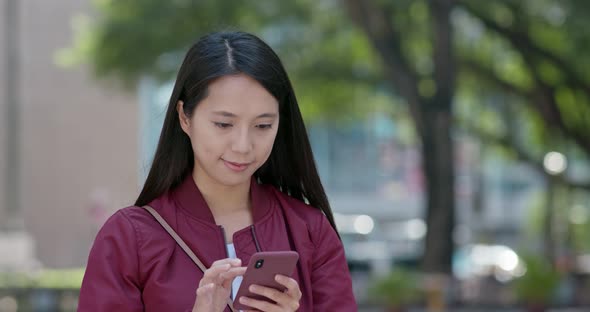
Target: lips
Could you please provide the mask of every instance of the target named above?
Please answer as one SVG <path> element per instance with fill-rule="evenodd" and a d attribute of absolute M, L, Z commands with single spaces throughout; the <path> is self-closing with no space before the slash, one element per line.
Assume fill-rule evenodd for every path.
<path fill-rule="evenodd" d="M 240 172 L 243 171 L 248 168 L 248 166 L 252 163 L 242 163 L 232 162 L 225 160 L 223 160 L 225 165 L 230 169 L 236 172 Z"/>

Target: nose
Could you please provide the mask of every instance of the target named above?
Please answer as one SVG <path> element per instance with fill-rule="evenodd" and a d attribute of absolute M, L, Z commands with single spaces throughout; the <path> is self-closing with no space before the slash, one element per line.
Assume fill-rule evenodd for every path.
<path fill-rule="evenodd" d="M 237 131 L 234 136 L 232 144 L 232 150 L 233 152 L 245 154 L 251 152 L 253 148 L 253 144 L 251 136 L 249 129 L 242 128 Z"/>

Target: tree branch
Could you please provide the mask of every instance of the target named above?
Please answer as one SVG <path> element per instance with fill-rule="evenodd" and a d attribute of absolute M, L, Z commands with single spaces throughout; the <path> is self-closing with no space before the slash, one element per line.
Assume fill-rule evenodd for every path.
<path fill-rule="evenodd" d="M 590 136 L 587 135 L 585 130 L 580 131 L 576 128 L 570 127 L 566 122 L 559 108 L 555 95 L 556 92 L 555 87 L 549 85 L 543 82 L 532 58 L 525 58 L 525 61 L 537 84 L 536 89 L 533 93 L 535 96 L 526 102 L 530 104 L 530 106 L 536 109 L 547 123 L 562 131 L 567 136 L 571 138 L 590 156 Z M 533 101 L 538 104 L 534 105 Z"/>
<path fill-rule="evenodd" d="M 509 94 L 513 94 L 519 96 L 523 98 L 532 98 L 534 95 L 534 93 L 530 91 L 522 89 L 502 79 L 495 74 L 492 69 L 486 67 L 475 61 L 465 58 L 460 59 L 459 67 L 462 69 L 470 72 L 481 78 L 481 79 L 490 83 L 496 86 L 501 90 Z"/>
<path fill-rule="evenodd" d="M 373 0 L 343 0 L 349 14 L 354 22 L 363 29 L 385 63 L 385 73 L 393 84 L 393 88 L 399 92 L 405 99 L 408 103 L 410 112 L 414 119 L 418 132 L 423 133 L 424 125 L 424 119 L 420 108 L 421 98 L 417 89 L 418 81 L 416 73 L 412 70 L 403 56 L 401 49 L 401 39 L 399 35 L 392 26 L 390 17 L 393 15 L 390 9 L 377 6 Z"/>
<path fill-rule="evenodd" d="M 568 126 L 562 116 L 555 98 L 555 89 L 547 85 L 541 81 L 539 75 L 530 59 L 526 60 L 527 65 L 535 80 L 536 84 L 535 89 L 531 91 L 522 90 L 500 78 L 490 69 L 474 61 L 463 59 L 460 65 L 464 68 L 474 73 L 486 81 L 494 84 L 503 90 L 521 97 L 525 99 L 525 103 L 533 110 L 538 112 L 545 122 L 551 127 L 558 130 L 571 139 L 590 156 L 590 136 L 586 135 L 585 132 Z"/>
<path fill-rule="evenodd" d="M 497 146 L 499 146 L 509 150 L 515 153 L 517 159 L 524 162 L 546 177 L 550 177 L 544 168 L 543 162 L 536 157 L 528 153 L 526 149 L 521 146 L 509 135 L 501 136 L 493 135 L 471 124 L 464 122 L 462 124 L 463 129 L 479 137 L 481 141 L 489 142 Z M 555 179 L 560 183 L 570 187 L 586 190 L 590 190 L 590 182 L 583 182 L 573 181 L 562 174 L 553 178 Z"/>
<path fill-rule="evenodd" d="M 449 16 L 453 5 L 453 0 L 430 0 L 429 5 L 432 18 L 433 46 L 434 78 L 437 87 L 435 97 L 433 101 L 435 105 L 443 105 L 445 110 L 450 110 L 455 87 L 455 70 L 456 72 L 455 59 L 453 54 L 452 39 L 452 29 Z"/>
<path fill-rule="evenodd" d="M 580 76 L 566 61 L 546 50 L 540 47 L 533 42 L 528 34 L 510 29 L 506 27 L 501 26 L 492 19 L 486 16 L 466 3 L 466 1 L 459 1 L 458 3 L 467 11 L 472 15 L 477 18 L 487 27 L 508 40 L 516 49 L 520 51 L 523 56 L 528 55 L 535 55 L 547 59 L 562 70 L 569 84 L 576 88 L 580 89 L 590 97 L 590 85 L 580 77 Z M 522 58 L 526 60 L 528 58 L 524 57 Z"/>
<path fill-rule="evenodd" d="M 490 29 L 494 31 L 508 40 L 516 50 L 520 52 L 524 61 L 533 77 L 536 83 L 536 89 L 531 95 L 537 105 L 536 109 L 547 123 L 562 131 L 566 135 L 570 137 L 590 156 L 590 136 L 586 135 L 585 125 L 581 130 L 579 127 L 573 127 L 567 123 L 563 116 L 555 97 L 556 91 L 556 86 L 552 86 L 546 83 L 541 79 L 537 64 L 534 62 L 538 58 L 545 58 L 552 62 L 562 70 L 566 78 L 566 82 L 570 84 L 574 88 L 580 90 L 590 97 L 590 85 L 584 82 L 574 70 L 562 59 L 539 47 L 533 42 L 528 34 L 520 31 L 517 31 L 501 26 L 491 18 L 487 17 L 462 1 L 462 6 L 474 16 L 479 19 Z M 530 100 L 528 104 L 533 104 Z"/>

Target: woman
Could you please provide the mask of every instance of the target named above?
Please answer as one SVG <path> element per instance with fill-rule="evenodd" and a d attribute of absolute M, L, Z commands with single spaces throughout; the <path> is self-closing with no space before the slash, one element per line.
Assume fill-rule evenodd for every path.
<path fill-rule="evenodd" d="M 270 299 L 274 302 L 242 298 L 241 303 L 261 311 L 357 311 L 343 248 L 337 233 L 332 212 L 317 172 L 305 128 L 291 84 L 277 55 L 260 39 L 250 34 L 239 32 L 211 33 L 200 39 L 188 52 L 177 76 L 153 163 L 144 186 L 134 206 L 119 210 L 104 225 L 98 234 L 91 251 L 80 294 L 79 311 L 229 311 L 228 298 L 234 297 L 250 257 L 257 251 L 297 251 L 300 257 L 295 271 L 291 277 L 278 275 L 276 280 L 288 289 L 283 292 L 259 286 L 250 290 Z M 203 273 L 151 215 L 143 208 L 144 204 L 153 207 L 179 235 L 208 269 Z"/>

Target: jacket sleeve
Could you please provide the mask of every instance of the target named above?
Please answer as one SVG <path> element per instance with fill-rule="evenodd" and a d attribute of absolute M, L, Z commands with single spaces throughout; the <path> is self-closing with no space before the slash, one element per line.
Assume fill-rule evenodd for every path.
<path fill-rule="evenodd" d="M 88 261 L 80 292 L 78 311 L 143 311 L 143 307 L 139 279 L 138 235 L 136 229 L 129 218 L 121 210 L 109 218 L 98 233 L 90 252 Z"/>
<path fill-rule="evenodd" d="M 321 221 L 318 230 L 314 231 L 316 235 L 313 240 L 315 245 L 315 255 L 313 260 L 312 279 L 312 285 L 313 303 L 314 311 L 358 311 L 352 288 L 352 283 L 344 252 L 343 246 L 335 231 L 330 224 L 325 216 L 321 215 Z"/>

